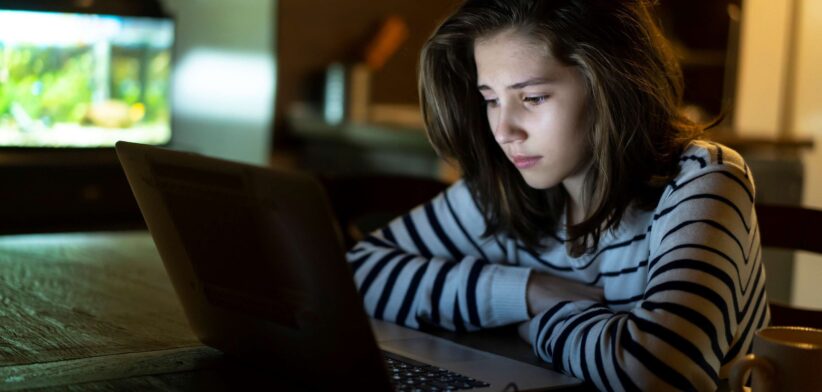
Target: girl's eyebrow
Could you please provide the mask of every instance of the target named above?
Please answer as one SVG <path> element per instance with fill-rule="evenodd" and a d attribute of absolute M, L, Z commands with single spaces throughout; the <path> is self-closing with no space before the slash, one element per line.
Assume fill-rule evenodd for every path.
<path fill-rule="evenodd" d="M 521 89 L 528 86 L 547 84 L 555 82 L 555 79 L 547 78 L 534 78 L 521 82 L 520 82 L 507 86 L 506 89 Z M 492 90 L 489 86 L 483 84 L 478 86 L 478 90 L 483 91 Z"/>

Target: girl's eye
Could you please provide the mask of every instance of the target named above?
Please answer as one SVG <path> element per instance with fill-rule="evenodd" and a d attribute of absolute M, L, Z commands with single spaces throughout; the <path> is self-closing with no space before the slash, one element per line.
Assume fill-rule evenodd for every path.
<path fill-rule="evenodd" d="M 492 98 L 490 99 L 484 99 L 485 104 L 489 107 L 496 107 L 498 104 L 498 99 Z"/>
<path fill-rule="evenodd" d="M 547 100 L 549 96 L 547 95 L 542 95 L 540 96 L 536 96 L 526 97 L 522 100 L 527 103 L 535 105 L 538 105 L 543 103 Z"/>

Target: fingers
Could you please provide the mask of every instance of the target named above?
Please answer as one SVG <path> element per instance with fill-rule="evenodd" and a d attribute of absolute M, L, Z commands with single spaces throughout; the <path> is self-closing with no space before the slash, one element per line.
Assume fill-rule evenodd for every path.
<path fill-rule="evenodd" d="M 551 275 L 543 273 L 532 273 L 532 277 L 527 286 L 527 300 L 529 313 L 533 316 L 551 308 L 558 303 L 564 301 L 589 301 L 602 302 L 604 297 L 604 292 L 602 288 L 587 285 Z"/>
<path fill-rule="evenodd" d="M 529 329 L 530 331 L 530 320 L 523 322 L 518 325 L 518 333 L 521 339 L 530 344 Z"/>

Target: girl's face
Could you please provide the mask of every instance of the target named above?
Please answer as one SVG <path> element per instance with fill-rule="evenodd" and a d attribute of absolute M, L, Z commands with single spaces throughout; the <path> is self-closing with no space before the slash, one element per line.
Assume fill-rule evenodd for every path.
<path fill-rule="evenodd" d="M 575 67 L 564 65 L 553 57 L 546 45 L 539 43 L 511 30 L 503 32 L 475 41 L 474 48 L 478 79 L 478 88 L 486 102 L 489 125 L 497 142 L 514 166 L 518 169 L 529 186 L 539 189 L 546 189 L 562 183 L 570 193 L 579 190 L 590 159 L 586 141 L 587 126 L 586 115 L 587 96 L 584 78 Z"/>

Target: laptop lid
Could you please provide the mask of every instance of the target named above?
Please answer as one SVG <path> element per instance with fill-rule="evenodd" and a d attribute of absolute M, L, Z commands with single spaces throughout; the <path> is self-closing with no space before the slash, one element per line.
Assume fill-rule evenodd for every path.
<path fill-rule="evenodd" d="M 369 390 L 390 390 L 383 362 L 346 263 L 339 233 L 323 189 L 312 177 L 304 174 L 254 166 L 128 142 L 117 142 L 116 150 L 138 204 L 193 331 L 201 341 L 230 355 L 277 367 L 283 375 L 337 387 L 350 385 Z"/>

